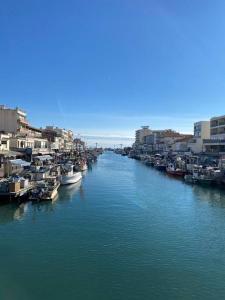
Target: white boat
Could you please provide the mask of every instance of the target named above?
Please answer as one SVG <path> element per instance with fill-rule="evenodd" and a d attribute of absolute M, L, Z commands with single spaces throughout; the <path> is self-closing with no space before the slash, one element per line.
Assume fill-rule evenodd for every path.
<path fill-rule="evenodd" d="M 65 185 L 72 184 L 79 182 L 82 178 L 82 176 L 81 172 L 74 172 L 73 170 L 73 166 L 72 164 L 68 164 L 63 167 L 63 171 L 60 180 L 61 185 Z"/>

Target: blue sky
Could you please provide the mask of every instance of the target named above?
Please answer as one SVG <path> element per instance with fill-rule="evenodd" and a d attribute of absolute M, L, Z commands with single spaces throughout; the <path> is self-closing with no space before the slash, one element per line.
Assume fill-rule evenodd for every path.
<path fill-rule="evenodd" d="M 132 136 L 135 129 L 143 125 L 150 125 L 153 129 L 171 128 L 185 132 L 191 132 L 193 122 L 206 119 L 216 115 L 225 114 L 225 20 L 224 16 L 225 1 L 221 0 L 168 0 L 135 0 L 82 0 L 78 1 L 36 0 L 1 1 L 0 12 L 0 103 L 10 106 L 19 106 L 27 110 L 31 123 L 37 126 L 51 124 L 71 128 L 76 132 L 89 135 Z"/>

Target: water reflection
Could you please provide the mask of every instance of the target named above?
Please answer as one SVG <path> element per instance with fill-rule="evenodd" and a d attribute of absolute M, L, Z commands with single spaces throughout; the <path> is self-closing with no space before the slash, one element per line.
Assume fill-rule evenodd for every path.
<path fill-rule="evenodd" d="M 225 191 L 222 189 L 221 189 L 214 187 L 206 187 L 195 185 L 193 187 L 193 191 L 197 199 L 207 202 L 213 206 L 219 206 L 223 208 L 225 208 Z"/>
<path fill-rule="evenodd" d="M 29 213 L 32 219 L 35 220 L 41 212 L 49 214 L 54 212 L 58 205 L 68 202 L 72 202 L 78 195 L 80 200 L 85 200 L 85 191 L 82 185 L 82 181 L 75 184 L 66 186 L 61 186 L 57 198 L 53 201 L 37 203 L 25 203 L 19 204 L 15 203 L 5 204 L 0 206 L 0 225 L 23 220 Z M 160 181 L 164 180 L 164 185 L 167 182 L 169 188 L 171 180 L 176 181 L 177 185 L 186 184 L 178 180 L 168 177 L 163 174 L 155 172 L 154 173 L 150 182 L 146 180 L 147 173 L 145 169 L 133 163 L 130 167 L 137 166 L 133 172 L 128 172 L 130 175 L 123 179 L 124 186 L 126 189 L 126 195 L 130 194 L 130 198 L 135 192 L 138 197 L 138 205 L 146 206 L 146 197 L 148 197 L 148 191 Z M 193 193 L 193 201 L 203 201 L 207 203 L 211 206 L 217 206 L 225 209 L 225 190 L 212 187 L 206 187 L 195 185 L 189 186 Z M 134 179 L 135 184 L 132 183 Z M 86 176 L 85 172 L 83 175 Z"/>
<path fill-rule="evenodd" d="M 59 196 L 60 202 L 65 201 L 72 201 L 76 193 L 80 192 L 81 199 L 83 195 L 82 182 L 83 181 L 79 181 L 78 183 L 66 186 L 61 186 L 59 192 Z"/>
<path fill-rule="evenodd" d="M 82 172 L 82 177 L 85 177 L 87 175 L 88 171 L 89 170 L 86 170 Z"/>
<path fill-rule="evenodd" d="M 61 202 L 72 201 L 77 193 L 81 193 L 80 194 L 81 199 L 84 199 L 84 192 L 82 188 L 81 181 L 72 185 L 60 187 L 59 192 L 56 198 L 52 201 L 35 202 L 31 203 L 30 202 L 18 204 L 19 203 L 12 203 L 2 204 L 0 207 L 0 225 L 9 223 L 15 221 L 22 221 L 29 210 L 31 214 L 34 221 L 40 212 L 51 213 L 55 211 L 57 204 Z"/>
<path fill-rule="evenodd" d="M 21 220 L 25 217 L 24 216 L 28 211 L 28 203 L 21 203 L 17 208 L 14 213 L 14 219 L 17 220 Z"/>
<path fill-rule="evenodd" d="M 0 207 L 0 224 L 5 224 L 16 220 L 18 221 L 23 219 L 25 215 L 28 211 L 28 203 L 16 204 L 18 203 L 12 203 L 8 204 L 5 204 L 1 206 Z"/>
<path fill-rule="evenodd" d="M 55 211 L 56 203 L 55 201 L 45 201 L 41 202 L 35 202 L 31 204 L 31 209 L 32 207 L 31 214 L 31 218 L 34 223 L 39 217 L 41 213 L 47 214 L 51 214 Z"/>

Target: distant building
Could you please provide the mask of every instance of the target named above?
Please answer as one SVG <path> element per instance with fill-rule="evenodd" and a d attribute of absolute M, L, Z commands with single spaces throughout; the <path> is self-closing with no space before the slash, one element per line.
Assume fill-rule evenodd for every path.
<path fill-rule="evenodd" d="M 135 144 L 140 145 L 140 144 L 144 144 L 145 142 L 145 137 L 151 134 L 152 132 L 149 128 L 149 126 L 142 126 L 142 128 L 136 131 L 135 138 Z"/>
<path fill-rule="evenodd" d="M 165 129 L 163 130 L 152 130 L 152 133 L 149 135 L 145 137 L 145 143 L 150 146 L 148 148 L 152 150 L 153 151 L 169 151 L 172 149 L 172 145 L 177 141 L 184 138 L 188 137 L 189 138 L 193 136 L 189 135 L 182 134 L 171 129 Z"/>
<path fill-rule="evenodd" d="M 45 138 L 50 142 L 52 150 L 70 150 L 74 148 L 74 137 L 73 132 L 72 130 L 68 130 L 53 126 L 46 126 L 46 128 L 42 129 L 42 134 L 43 138 Z"/>
<path fill-rule="evenodd" d="M 188 135 L 182 138 L 178 139 L 173 143 L 171 148 L 173 152 L 189 152 L 190 150 L 189 144 L 191 139 L 192 139 L 193 136 L 192 135 L 188 136 Z"/>

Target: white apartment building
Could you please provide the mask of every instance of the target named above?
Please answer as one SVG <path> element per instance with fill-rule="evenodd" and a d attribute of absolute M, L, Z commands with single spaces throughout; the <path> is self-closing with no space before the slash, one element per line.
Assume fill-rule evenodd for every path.
<path fill-rule="evenodd" d="M 210 122 L 211 138 L 212 139 L 216 139 L 225 140 L 225 115 L 223 116 L 215 117 L 211 118 Z"/>
<path fill-rule="evenodd" d="M 225 152 L 225 115 L 221 116 L 211 118 L 210 123 L 210 137 L 209 139 L 205 139 L 203 143 L 204 143 L 204 148 L 205 152 L 209 153 L 220 154 L 224 154 Z"/>

